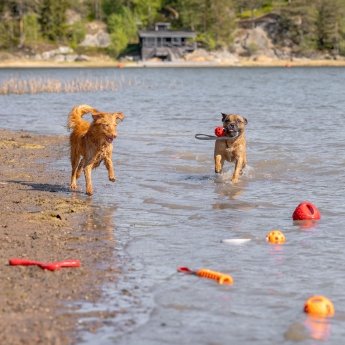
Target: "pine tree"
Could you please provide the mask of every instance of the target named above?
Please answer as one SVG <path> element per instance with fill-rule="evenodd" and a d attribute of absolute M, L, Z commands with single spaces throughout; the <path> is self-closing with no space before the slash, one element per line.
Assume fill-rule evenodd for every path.
<path fill-rule="evenodd" d="M 283 25 L 283 34 L 280 38 L 281 42 L 287 37 L 295 45 L 298 47 L 297 53 L 307 53 L 315 50 L 317 46 L 317 16 L 315 5 L 311 4 L 309 0 L 292 0 L 287 3 L 287 5 L 281 8 L 282 21 Z"/>
<path fill-rule="evenodd" d="M 335 51 L 336 53 L 338 50 L 339 43 L 341 32 L 341 24 L 342 16 L 340 15 L 341 11 L 340 1 L 336 0 L 319 0 L 317 5 L 318 19 L 318 48 L 321 50 Z"/>
<path fill-rule="evenodd" d="M 60 1 L 52 0 L 44 0 L 40 8 L 39 17 L 39 23 L 40 23 L 43 36 L 47 38 L 52 41 L 56 41 L 61 40 L 64 38 L 66 30 L 65 22 L 66 20 L 66 11 L 68 7 L 68 3 L 67 0 L 58 0 Z"/>

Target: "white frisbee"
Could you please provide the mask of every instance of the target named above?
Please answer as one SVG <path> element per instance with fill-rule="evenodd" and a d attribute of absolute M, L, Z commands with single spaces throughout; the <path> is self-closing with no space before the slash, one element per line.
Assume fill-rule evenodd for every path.
<path fill-rule="evenodd" d="M 234 244 L 236 245 L 245 243 L 251 241 L 251 239 L 245 238 L 243 239 L 224 239 L 220 242 L 228 244 Z"/>

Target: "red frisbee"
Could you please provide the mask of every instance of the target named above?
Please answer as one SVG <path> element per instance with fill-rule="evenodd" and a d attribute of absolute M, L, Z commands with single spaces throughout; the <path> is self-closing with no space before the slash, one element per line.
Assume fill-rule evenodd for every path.
<path fill-rule="evenodd" d="M 53 271 L 57 270 L 61 268 L 72 267 L 80 267 L 80 264 L 81 265 L 79 260 L 66 260 L 58 262 L 43 262 L 31 260 L 16 258 L 11 258 L 13 259 L 9 259 L 9 265 L 13 266 L 20 265 L 26 266 L 35 265 L 43 269 L 47 269 L 48 270 Z"/>

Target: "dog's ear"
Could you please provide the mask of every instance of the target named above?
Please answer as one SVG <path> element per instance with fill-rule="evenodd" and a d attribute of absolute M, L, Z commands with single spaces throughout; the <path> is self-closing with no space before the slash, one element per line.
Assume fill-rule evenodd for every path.
<path fill-rule="evenodd" d="M 222 117 L 222 121 L 223 123 L 226 117 L 228 115 L 224 113 L 221 113 Z"/>
<path fill-rule="evenodd" d="M 92 115 L 93 119 L 95 120 L 99 119 L 104 115 L 100 112 L 93 112 Z"/>
<path fill-rule="evenodd" d="M 117 123 L 118 123 L 124 120 L 125 116 L 122 112 L 117 112 L 113 114 L 115 116 L 116 122 Z"/>
<path fill-rule="evenodd" d="M 243 121 L 244 119 L 244 124 L 247 125 L 248 124 L 248 120 L 244 117 L 242 115 Z"/>

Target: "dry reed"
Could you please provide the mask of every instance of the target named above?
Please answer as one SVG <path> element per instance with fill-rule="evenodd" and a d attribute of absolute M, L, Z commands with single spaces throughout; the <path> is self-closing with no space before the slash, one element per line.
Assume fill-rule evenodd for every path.
<path fill-rule="evenodd" d="M 121 83 L 117 83 L 116 81 L 108 79 L 92 78 L 93 79 L 82 78 L 78 78 L 70 80 L 63 80 L 47 78 L 33 78 L 29 79 L 11 78 L 0 83 L 0 95 L 19 94 L 57 93 L 71 93 L 84 92 L 107 91 L 114 91 L 118 89 Z M 128 85 L 133 84 L 129 80 Z"/>

